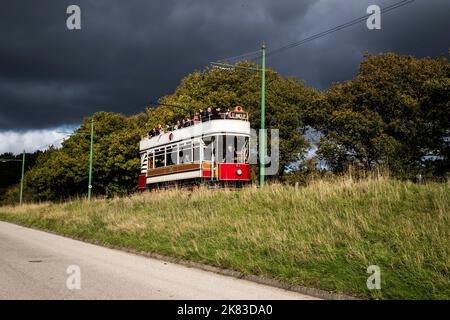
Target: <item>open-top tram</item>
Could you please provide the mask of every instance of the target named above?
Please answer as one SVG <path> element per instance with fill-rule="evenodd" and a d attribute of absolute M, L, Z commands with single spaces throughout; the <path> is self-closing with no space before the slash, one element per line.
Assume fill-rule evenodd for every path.
<path fill-rule="evenodd" d="M 250 181 L 250 166 L 248 162 L 250 146 L 250 124 L 248 120 L 248 114 L 240 107 L 236 107 L 234 111 L 224 114 L 217 118 L 206 121 L 199 121 L 189 126 L 161 133 L 155 136 L 143 136 L 140 143 L 141 171 L 139 178 L 139 190 L 158 188 L 159 186 L 174 185 L 205 184 L 239 186 Z"/>

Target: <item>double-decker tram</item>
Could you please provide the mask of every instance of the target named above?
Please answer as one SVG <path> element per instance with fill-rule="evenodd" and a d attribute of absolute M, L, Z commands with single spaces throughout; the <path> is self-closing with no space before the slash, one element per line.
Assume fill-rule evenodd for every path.
<path fill-rule="evenodd" d="M 219 113 L 205 117 L 198 118 L 188 125 L 175 129 L 171 129 L 142 137 L 140 143 L 141 169 L 138 186 L 140 190 L 160 188 L 174 185 L 181 186 L 187 185 L 208 184 L 216 186 L 225 186 L 238 187 L 250 181 L 250 166 L 248 162 L 250 146 L 250 126 L 248 114 L 239 106 L 225 114 Z"/>

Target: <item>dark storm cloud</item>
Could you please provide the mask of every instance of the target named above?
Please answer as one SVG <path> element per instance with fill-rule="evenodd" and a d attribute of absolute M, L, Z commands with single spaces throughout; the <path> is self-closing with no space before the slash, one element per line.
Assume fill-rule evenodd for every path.
<path fill-rule="evenodd" d="M 388 5 L 398 1 L 352 0 L 307 1 L 289 0 L 191 0 L 165 1 L 75 0 L 68 1 L 54 0 L 1 0 L 0 8 L 0 130 L 55 127 L 62 124 L 79 123 L 83 117 L 97 110 L 119 111 L 129 114 L 137 112 L 147 103 L 173 91 L 183 76 L 196 69 L 203 69 L 210 61 L 256 50 L 264 40 L 270 49 L 308 36 L 365 14 L 368 4 Z M 382 16 L 382 31 L 368 31 L 364 23 L 270 58 L 267 63 L 287 75 L 293 75 L 306 80 L 309 85 L 325 88 L 334 82 L 352 78 L 364 51 L 377 52 L 393 51 L 421 56 L 445 54 L 450 44 L 448 35 L 450 2 L 446 0 L 418 0 L 414 3 Z M 80 5 L 82 13 L 82 31 L 69 31 L 66 27 L 66 7 L 71 4 Z"/>

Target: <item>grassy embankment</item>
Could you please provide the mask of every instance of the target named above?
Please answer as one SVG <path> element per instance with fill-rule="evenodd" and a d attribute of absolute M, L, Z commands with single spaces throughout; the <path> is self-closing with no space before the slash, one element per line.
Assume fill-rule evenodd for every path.
<path fill-rule="evenodd" d="M 305 188 L 297 189 L 274 185 L 263 190 L 251 189 L 239 191 L 210 191 L 203 189 L 192 191 L 164 191 L 108 200 L 98 199 L 90 203 L 81 199 L 62 204 L 43 203 L 0 208 L 0 219 L 76 237 L 95 240 L 105 244 L 131 248 L 141 251 L 152 252 L 273 278 L 290 283 L 350 294 L 364 298 L 411 298 L 450 299 L 450 185 L 433 183 L 421 185 L 382 179 L 357 182 L 346 180 L 335 182 L 318 181 Z M 374 264 L 381 268 L 382 290 L 369 291 L 366 286 L 367 267 Z"/>

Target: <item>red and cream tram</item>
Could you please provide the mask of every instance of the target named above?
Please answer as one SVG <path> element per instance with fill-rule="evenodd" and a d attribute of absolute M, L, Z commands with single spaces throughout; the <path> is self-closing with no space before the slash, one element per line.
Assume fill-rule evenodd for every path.
<path fill-rule="evenodd" d="M 248 161 L 250 146 L 250 124 L 248 120 L 248 115 L 241 107 L 237 107 L 226 115 L 222 114 L 215 119 L 196 123 L 186 127 L 162 133 L 158 135 L 142 137 L 140 144 L 141 166 L 141 172 L 139 178 L 139 190 L 158 188 L 159 186 L 209 183 L 215 185 L 228 185 L 237 186 L 250 181 L 250 167 Z"/>

